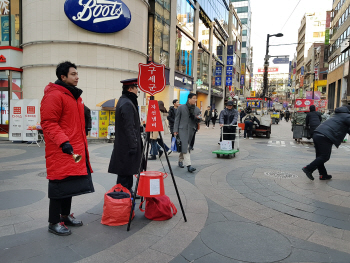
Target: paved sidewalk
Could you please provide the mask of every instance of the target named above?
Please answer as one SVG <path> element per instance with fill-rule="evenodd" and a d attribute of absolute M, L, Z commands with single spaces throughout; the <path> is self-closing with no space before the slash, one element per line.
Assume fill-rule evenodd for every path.
<path fill-rule="evenodd" d="M 207 129 L 202 126 L 196 137 L 195 149 L 191 155 L 192 161 L 197 171 L 191 174 L 177 166 L 177 153 L 172 153 L 169 157 L 184 206 L 188 222 L 184 222 L 170 176 L 165 181 L 165 191 L 178 208 L 178 214 L 169 221 L 149 221 L 137 208 L 130 232 L 126 232 L 126 226 L 113 227 L 105 226 L 100 223 L 102 213 L 104 193 L 115 184 L 116 175 L 106 173 L 113 144 L 90 142 L 89 148 L 94 172 L 93 177 L 96 193 L 73 198 L 72 212 L 84 222 L 84 227 L 72 228 L 73 234 L 67 237 L 58 237 L 47 232 L 48 205 L 44 153 L 44 147 L 0 141 L 0 262 L 143 262 L 177 262 L 194 262 L 198 263 L 211 262 L 350 262 L 350 186 L 348 158 L 350 146 L 344 144 L 338 149 L 334 148 L 331 159 L 326 165 L 333 178 L 329 181 L 319 181 L 315 172 L 315 181 L 310 181 L 300 169 L 314 159 L 313 142 L 304 140 L 300 144 L 293 141 L 290 123 L 283 122 L 272 127 L 271 139 L 255 138 L 251 140 L 240 140 L 240 153 L 233 159 L 216 158 L 211 152 L 218 149 L 219 127 Z M 150 161 L 148 170 L 167 170 L 165 157 L 161 157 L 162 163 L 158 160 Z M 165 139 L 170 145 L 170 136 Z"/>

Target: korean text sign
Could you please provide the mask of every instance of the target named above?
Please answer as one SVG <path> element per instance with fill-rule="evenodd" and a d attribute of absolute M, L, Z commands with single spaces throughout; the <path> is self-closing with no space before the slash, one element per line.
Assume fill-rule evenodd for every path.
<path fill-rule="evenodd" d="M 164 90 L 166 82 L 165 79 L 165 66 L 163 65 L 157 65 L 152 62 L 153 63 L 145 64 L 139 63 L 138 85 L 140 89 L 144 92 L 149 94 L 153 96 L 154 95 Z"/>
<path fill-rule="evenodd" d="M 158 104 L 158 101 L 154 100 L 150 100 L 149 103 L 147 119 L 146 126 L 146 132 L 164 131 L 162 123 L 162 121 Z"/>

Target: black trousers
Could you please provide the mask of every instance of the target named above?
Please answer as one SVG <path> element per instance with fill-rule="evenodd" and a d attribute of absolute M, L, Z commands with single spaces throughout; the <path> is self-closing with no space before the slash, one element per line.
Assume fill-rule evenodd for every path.
<path fill-rule="evenodd" d="M 244 136 L 245 139 L 247 135 L 247 131 L 248 133 L 248 138 L 251 137 L 252 137 L 253 123 L 254 122 L 249 121 L 245 121 Z M 248 129 L 249 127 L 249 131 Z"/>
<path fill-rule="evenodd" d="M 118 175 L 117 182 L 117 184 L 120 184 L 129 190 L 131 190 L 133 185 L 133 175 Z"/>
<path fill-rule="evenodd" d="M 326 137 L 318 133 L 314 133 L 313 138 L 314 143 L 316 151 L 316 159 L 308 165 L 307 164 L 306 169 L 313 173 L 317 168 L 318 170 L 320 175 L 327 176 L 328 174 L 326 169 L 324 165 L 330 158 L 332 150 L 333 143 Z"/>
<path fill-rule="evenodd" d="M 61 222 L 60 215 L 69 215 L 70 213 L 71 207 L 72 197 L 67 197 L 69 198 L 59 199 L 50 199 L 49 210 L 49 223 L 56 224 L 60 222 Z"/>
<path fill-rule="evenodd" d="M 210 124 L 210 119 L 205 119 L 205 123 L 208 128 Z"/>
<path fill-rule="evenodd" d="M 194 134 L 190 144 L 190 149 L 194 148 L 195 138 L 197 130 L 194 132 Z"/>
<path fill-rule="evenodd" d="M 215 126 L 216 120 L 217 119 L 213 118 L 211 119 L 213 126 Z"/>

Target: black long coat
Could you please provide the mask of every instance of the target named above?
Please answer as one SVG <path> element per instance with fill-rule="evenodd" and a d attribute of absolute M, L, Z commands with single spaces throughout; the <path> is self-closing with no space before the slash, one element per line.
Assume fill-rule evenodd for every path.
<path fill-rule="evenodd" d="M 122 95 L 118 101 L 116 106 L 115 123 L 115 138 L 114 147 L 110 161 L 108 172 L 120 175 L 132 175 L 137 174 L 140 166 L 140 162 L 142 153 L 141 147 L 140 121 L 138 112 L 136 108 L 130 99 L 126 95 Z M 129 151 L 132 149 L 136 149 L 136 154 L 129 155 Z"/>
<path fill-rule="evenodd" d="M 310 135 L 313 136 L 313 134 L 316 128 L 320 125 L 322 120 L 321 113 L 316 111 L 315 112 L 315 107 L 310 107 L 310 112 L 307 113 L 306 120 L 306 126 L 310 128 Z"/>

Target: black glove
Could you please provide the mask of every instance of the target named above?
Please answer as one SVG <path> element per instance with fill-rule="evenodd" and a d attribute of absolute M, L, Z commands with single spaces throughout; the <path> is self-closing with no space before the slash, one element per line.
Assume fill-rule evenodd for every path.
<path fill-rule="evenodd" d="M 62 152 L 70 155 L 73 154 L 73 149 L 72 145 L 68 142 L 66 142 L 61 145 L 62 149 Z"/>
<path fill-rule="evenodd" d="M 137 153 L 137 149 L 135 148 L 133 148 L 129 150 L 128 154 L 131 155 L 135 155 Z"/>

